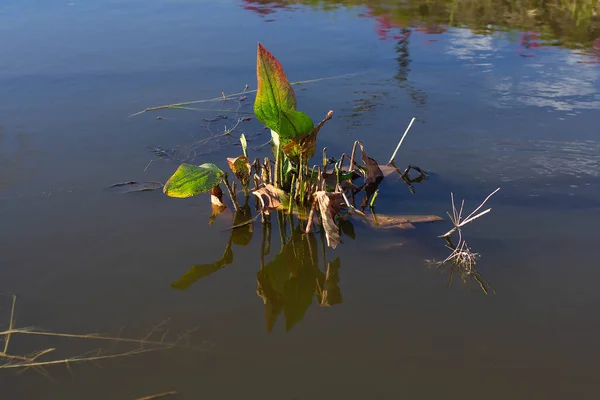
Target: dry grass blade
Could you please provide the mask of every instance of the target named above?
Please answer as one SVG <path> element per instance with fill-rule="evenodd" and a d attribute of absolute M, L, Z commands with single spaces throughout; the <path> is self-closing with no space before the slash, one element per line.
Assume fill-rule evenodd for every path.
<path fill-rule="evenodd" d="M 483 202 L 476 208 L 465 218 L 462 217 L 464 209 L 464 199 L 461 203 L 460 209 L 457 209 L 453 193 L 451 193 L 452 214 L 447 212 L 454 226 L 452 229 L 440 237 L 445 239 L 448 245 L 446 246 L 452 251 L 448 257 L 440 262 L 433 262 L 439 266 L 443 266 L 449 263 L 451 266 L 450 274 L 447 285 L 449 286 L 452 281 L 453 273 L 457 272 L 467 287 L 468 285 L 468 279 L 472 278 L 478 283 L 481 289 L 485 294 L 489 294 L 489 290 L 495 291 L 487 281 L 480 275 L 475 266 L 477 261 L 480 257 L 479 253 L 473 252 L 464 239 L 462 233 L 462 227 L 490 212 L 491 208 L 485 210 L 480 212 L 485 203 L 496 193 L 501 189 L 499 187 L 485 198 Z M 450 237 L 456 230 L 458 233 L 458 241 L 456 246 L 453 245 Z"/>
<path fill-rule="evenodd" d="M 177 394 L 177 392 L 175 391 L 166 391 L 168 392 L 164 392 L 152 395 L 139 398 L 135 399 L 138 400 L 152 400 L 169 396 Z"/>
<path fill-rule="evenodd" d="M 95 334 L 80 334 L 48 332 L 25 328 L 14 328 L 14 320 L 16 301 L 16 296 L 13 296 L 9 329 L 0 333 L 5 339 L 4 351 L 0 353 L 0 357 L 6 360 L 5 364 L 0 365 L 0 369 L 12 369 L 19 368 L 23 371 L 32 368 L 46 375 L 48 374 L 42 367 L 56 365 L 65 365 L 68 369 L 72 363 L 85 362 L 95 362 L 100 360 L 116 358 L 134 355 L 172 348 L 180 348 L 200 350 L 206 350 L 205 346 L 180 345 L 178 343 L 181 338 L 173 342 L 167 342 L 166 337 L 169 331 L 163 328 L 167 320 L 161 323 L 153 328 L 148 335 L 141 339 L 126 338 Z M 46 361 L 38 361 L 41 357 L 53 352 L 54 348 L 41 350 L 29 355 L 21 355 L 9 354 L 10 337 L 17 334 L 93 340 L 107 341 L 115 343 L 127 343 L 140 345 L 138 349 L 110 354 L 103 354 L 101 349 L 91 354 Z M 151 335 L 162 332 L 160 340 L 150 340 Z"/>
<path fill-rule="evenodd" d="M 14 316 L 16 301 L 16 295 L 12 295 L 12 300 L 11 313 L 9 321 L 9 330 L 10 332 L 13 328 L 14 324 Z M 3 354 L 6 354 L 8 352 L 8 348 L 11 336 L 11 334 L 9 333 L 5 335 L 5 343 L 4 347 Z"/>
<path fill-rule="evenodd" d="M 478 214 L 476 214 L 491 197 L 501 189 L 497 187 L 497 189 L 487 196 L 482 203 L 465 218 L 463 220 L 462 215 L 464 208 L 464 200 L 462 201 L 460 210 L 456 209 L 453 192 L 451 193 L 452 211 L 452 215 L 448 214 L 454 226 L 451 230 L 440 236 L 442 238 L 446 238 L 451 236 L 453 232 L 459 231 L 460 236 L 460 229 L 471 222 L 490 212 L 493 209 L 490 208 L 483 211 Z"/>
<path fill-rule="evenodd" d="M 123 338 L 117 337 L 94 334 L 80 334 L 60 333 L 41 331 L 26 329 L 15 329 L 1 332 L 0 331 L 0 336 L 11 334 L 21 334 L 45 336 L 50 336 L 68 338 L 89 339 L 96 340 L 111 341 L 129 343 L 133 343 L 143 345 L 148 345 L 172 347 L 180 347 L 188 349 L 194 349 L 198 350 L 203 349 L 203 347 L 193 346 L 177 346 L 170 343 L 166 343 L 161 341 L 157 341 L 142 339 Z"/>
<path fill-rule="evenodd" d="M 5 364 L 0 366 L 0 369 L 21 368 L 40 367 L 45 366 L 65 364 L 80 362 L 85 362 L 116 358 L 117 358 L 151 352 L 159 350 L 159 348 L 154 348 L 150 349 L 138 349 L 127 352 L 114 354 L 93 356 L 85 357 L 86 356 L 74 357 L 65 359 L 40 362 L 29 362 L 10 364 Z"/>

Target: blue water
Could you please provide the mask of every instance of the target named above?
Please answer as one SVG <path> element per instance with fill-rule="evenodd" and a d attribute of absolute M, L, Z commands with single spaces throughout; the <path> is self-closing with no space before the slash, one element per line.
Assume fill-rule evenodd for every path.
<path fill-rule="evenodd" d="M 120 358 L 71 365 L 72 375 L 63 365 L 45 367 L 51 379 L 33 370 L 0 369 L 1 391 L 5 399 L 133 399 L 170 390 L 178 391 L 172 398 L 253 399 L 492 398 L 595 398 L 600 390 L 595 371 L 599 319 L 597 228 L 600 221 L 599 67 L 580 52 L 552 46 L 523 50 L 512 32 L 477 35 L 466 28 L 453 28 L 434 36 L 413 29 L 408 40 L 378 37 L 377 23 L 357 7 L 322 10 L 298 6 L 262 16 L 236 1 L 8 1 L 0 4 L 0 228 L 0 293 L 17 294 L 16 326 L 72 333 L 100 332 L 139 338 L 166 318 L 173 337 L 197 326 L 190 339 L 206 351 L 174 349 Z M 180 161 L 158 157 L 151 149 L 176 149 L 178 155 L 189 156 L 195 142 L 233 126 L 237 116 L 252 112 L 252 96 L 238 103 L 206 102 L 193 106 L 215 111 L 162 110 L 129 117 L 146 107 L 211 98 L 255 88 L 256 43 L 264 44 L 282 63 L 291 81 L 331 78 L 296 86 L 299 108 L 318 120 L 332 108 L 336 116 L 321 131 L 318 144 L 334 156 L 350 151 L 354 140 L 361 139 L 371 157 L 385 163 L 412 117 L 418 118 L 397 157 L 399 167 L 414 163 L 430 172 L 430 179 L 416 186 L 414 196 L 399 179 L 385 179 L 376 205 L 382 214 L 433 214 L 446 217 L 452 191 L 471 210 L 498 186 L 502 189 L 488 202 L 493 212 L 464 229 L 470 246 L 483 256 L 477 267 L 498 293 L 485 296 L 476 283 L 467 291 L 457 275 L 447 289 L 448 271 L 426 266 L 425 259 L 444 259 L 448 250 L 437 236 L 449 230 L 449 222 L 421 225 L 410 231 L 373 231 L 356 223 L 356 241 L 346 238 L 336 250 L 327 249 L 327 263 L 340 256 L 341 304 L 320 308 L 314 299 L 303 318 L 287 332 L 282 314 L 270 333 L 266 332 L 264 303 L 256 293 L 260 254 L 261 225 L 257 221 L 250 246 L 233 246 L 234 263 L 178 292 L 169 286 L 192 266 L 219 260 L 227 244 L 231 222 L 226 215 L 209 227 L 208 196 L 184 200 L 169 199 L 158 191 L 122 195 L 103 189 L 122 180 L 166 181 Z M 15 334 L 9 348 L 14 355 L 56 347 L 44 360 L 72 357 L 100 348 L 107 352 L 133 349 L 100 342 Z M 217 162 L 240 153 L 239 147 L 224 141 L 199 148 L 194 162 Z M 270 138 L 256 120 L 242 123 L 232 135 L 246 133 L 257 147 Z M 277 224 L 273 223 L 270 262 L 280 249 Z M 9 321 L 10 296 L 0 302 L 0 322 Z M 229 119 L 207 124 L 219 111 L 228 110 Z M 252 150 L 252 157 L 269 155 L 267 146 Z"/>

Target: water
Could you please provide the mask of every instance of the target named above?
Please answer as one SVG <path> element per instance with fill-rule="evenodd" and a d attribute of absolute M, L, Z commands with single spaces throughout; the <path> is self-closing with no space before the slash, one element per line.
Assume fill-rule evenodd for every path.
<path fill-rule="evenodd" d="M 499 6 L 484 6 L 478 14 L 434 2 L 426 10 L 412 3 L 378 2 L 369 6 L 283 5 L 228 1 L 75 1 L 45 2 L 9 0 L 0 5 L 0 106 L 0 293 L 17 294 L 16 326 L 72 333 L 98 332 L 140 338 L 166 318 L 172 337 L 196 327 L 189 339 L 203 350 L 173 350 L 71 365 L 45 367 L 50 378 L 33 370 L 0 372 L 3 399 L 133 399 L 170 390 L 179 392 L 170 398 L 354 399 L 375 398 L 596 398 L 600 390 L 596 377 L 597 339 L 600 334 L 596 230 L 600 220 L 600 143 L 597 135 L 599 80 L 595 8 L 583 7 L 576 14 L 517 8 L 510 16 Z M 279 58 L 292 81 L 336 77 L 296 87 L 299 108 L 317 119 L 333 108 L 336 117 L 324 127 L 317 143 L 332 155 L 349 152 L 353 141 L 361 138 L 371 157 L 385 163 L 412 116 L 418 118 L 398 155 L 398 165 L 415 164 L 432 172 L 429 180 L 415 186 L 414 196 L 400 180 L 386 178 L 376 205 L 383 214 L 446 214 L 452 191 L 472 209 L 496 187 L 502 188 L 489 202 L 494 211 L 466 228 L 469 245 L 482 256 L 477 269 L 497 292 L 486 296 L 473 280 L 469 291 L 456 275 L 448 288 L 448 271 L 426 266 L 425 259 L 444 259 L 448 250 L 437 236 L 449 229 L 449 222 L 420 225 L 410 231 L 373 231 L 355 222 L 356 236 L 324 254 L 331 271 L 327 283 L 319 235 L 314 238 L 313 256 L 283 257 L 287 265 L 303 262 L 296 295 L 287 299 L 286 308 L 273 323 L 259 295 L 262 227 L 256 222 L 249 245 L 237 236 L 227 252 L 231 213 L 207 225 L 211 213 L 207 196 L 185 200 L 169 199 L 158 191 L 122 194 L 104 190 L 114 183 L 131 180 L 164 182 L 178 166 L 177 160 L 159 156 L 152 149 L 175 149 L 177 157 L 196 157 L 194 161 L 223 163 L 223 158 L 238 155 L 240 147 L 212 141 L 192 154 L 193 143 L 234 125 L 231 119 L 205 122 L 236 104 L 214 102 L 195 105 L 216 111 L 161 110 L 129 118 L 130 114 L 151 106 L 213 97 L 255 87 L 256 44 L 260 41 Z M 78 356 L 101 347 L 106 354 L 133 349 L 103 342 L 24 335 L 11 338 L 10 353 L 23 354 L 46 348 L 58 349 L 44 360 Z M 231 264 L 176 291 L 170 286 L 194 266 L 222 259 Z M 245 132 L 257 146 L 269 139 L 256 120 L 241 123 L 233 134 Z M 273 221 L 267 268 L 281 249 L 277 220 Z M 3 322 L 10 315 L 10 296 L 0 306 Z M 535 28 L 563 26 L 536 36 Z M 239 111 L 252 111 L 250 96 Z M 313 281 L 330 291 L 323 297 Z M 253 155 L 268 154 L 263 147 Z"/>

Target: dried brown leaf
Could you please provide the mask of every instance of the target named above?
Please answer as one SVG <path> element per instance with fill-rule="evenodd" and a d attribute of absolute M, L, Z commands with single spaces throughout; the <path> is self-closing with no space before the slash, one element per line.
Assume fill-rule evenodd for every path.
<path fill-rule="evenodd" d="M 325 230 L 327 242 L 328 246 L 335 249 L 340 242 L 339 229 L 335 222 L 335 216 L 339 213 L 342 200 L 343 200 L 342 193 L 338 192 L 335 193 L 323 191 L 317 191 L 314 195 L 318 203 L 319 209 L 321 216 L 323 227 Z"/>
<path fill-rule="evenodd" d="M 394 173 L 398 173 L 398 169 L 396 167 L 389 165 L 380 165 L 378 166 L 382 173 L 384 177 L 386 177 Z"/>
<path fill-rule="evenodd" d="M 260 188 L 252 191 L 252 195 L 253 194 L 258 197 L 263 212 L 268 215 L 270 211 L 278 208 L 282 206 L 282 198 L 286 195 L 283 191 L 270 184 L 267 184 Z"/>
<path fill-rule="evenodd" d="M 245 188 L 250 183 L 251 174 L 251 164 L 246 156 L 240 156 L 236 158 L 227 158 L 228 165 L 236 177 Z"/>
<path fill-rule="evenodd" d="M 216 206 L 219 207 L 226 207 L 222 200 L 223 198 L 223 193 L 219 185 L 214 186 L 209 192 L 211 196 L 211 203 Z M 214 211 L 214 206 L 213 209 Z"/>
<path fill-rule="evenodd" d="M 361 159 L 365 165 L 366 170 L 365 173 L 365 183 L 364 188 L 366 195 L 362 202 L 361 207 L 366 207 L 368 201 L 375 192 L 380 184 L 384 178 L 384 175 L 378 164 L 376 160 L 368 156 L 362 144 L 363 143 L 359 143 L 361 150 Z"/>
<path fill-rule="evenodd" d="M 379 229 L 408 229 L 415 228 L 414 223 L 425 223 L 441 221 L 443 220 L 441 217 L 433 215 L 390 215 L 376 214 L 376 223 L 371 218 L 368 220 L 370 225 Z"/>

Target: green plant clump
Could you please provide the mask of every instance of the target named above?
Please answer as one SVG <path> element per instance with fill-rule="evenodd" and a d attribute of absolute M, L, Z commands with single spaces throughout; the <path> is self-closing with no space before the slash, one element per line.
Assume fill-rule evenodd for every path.
<path fill-rule="evenodd" d="M 339 242 L 340 222 L 352 214 L 365 218 L 364 209 L 368 206 L 372 211 L 378 192 L 378 187 L 386 174 L 396 172 L 409 184 L 414 181 L 407 174 L 412 168 L 420 173 L 417 182 L 427 176 L 419 167 L 409 166 L 403 173 L 395 167 L 392 160 L 386 165 L 380 165 L 366 154 L 362 142 L 356 141 L 350 156 L 344 154 L 338 159 L 328 159 L 324 148 L 322 165 L 309 168 L 309 162 L 316 152 L 317 135 L 325 123 L 333 117 L 333 111 L 329 111 L 321 122 L 315 125 L 311 117 L 297 109 L 295 93 L 279 61 L 259 43 L 257 54 L 257 90 L 254 105 L 254 115 L 263 125 L 270 130 L 274 161 L 267 157 L 261 161 L 258 157 L 252 163 L 247 155 L 246 137 L 240 137 L 243 155 L 227 159 L 229 167 L 241 185 L 246 198 L 251 194 L 257 197 L 256 208 L 265 220 L 274 209 L 297 217 L 306 223 L 305 231 L 309 233 L 316 213 L 327 236 L 328 246 L 335 248 Z M 222 201 L 222 190 L 220 185 L 224 184 L 236 211 L 240 209 L 237 197 L 236 182 L 230 182 L 227 173 L 211 162 L 197 166 L 183 163 L 164 185 L 163 192 L 170 197 L 184 198 L 210 192 L 215 214 L 226 207 Z M 365 192 L 360 211 L 355 207 L 354 198 L 361 191 Z M 361 153 L 360 160 L 354 158 L 358 148 Z M 363 185 L 357 185 L 354 181 L 362 177 Z M 348 167 L 344 169 L 344 161 L 349 161 Z"/>

